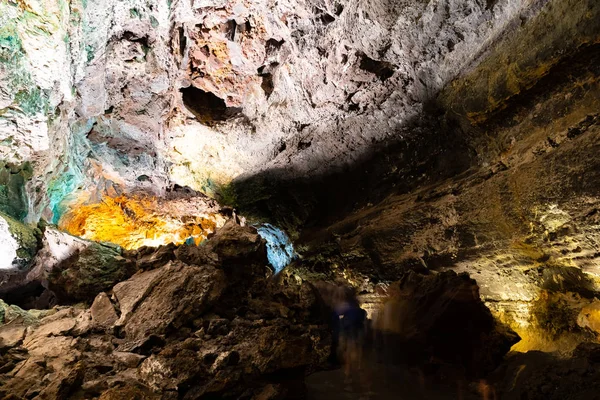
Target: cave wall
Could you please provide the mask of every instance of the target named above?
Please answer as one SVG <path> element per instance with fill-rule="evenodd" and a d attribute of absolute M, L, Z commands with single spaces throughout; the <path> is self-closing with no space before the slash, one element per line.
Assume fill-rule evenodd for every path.
<path fill-rule="evenodd" d="M 391 187 L 386 197 L 372 204 L 363 204 L 339 222 L 305 231 L 298 248 L 304 250 L 304 262 L 297 267 L 309 274 L 346 276 L 357 286 L 372 292 L 375 285 L 395 279 L 411 269 L 425 273 L 449 269 L 470 274 L 480 285 L 482 298 L 499 319 L 508 323 L 522 338 L 516 350 L 571 351 L 581 341 L 596 341 L 598 333 L 597 314 L 599 293 L 598 244 L 599 165 L 596 156 L 599 144 L 599 25 L 600 6 L 593 2 L 563 2 L 546 4 L 537 16 L 500 40 L 484 61 L 467 70 L 440 93 L 436 101 L 444 113 L 445 126 L 464 139 L 467 152 L 472 155 L 471 167 L 450 178 L 422 180 L 418 187 L 402 191 Z M 424 174 L 432 175 L 436 170 L 429 168 Z M 540 29 L 551 24 L 554 29 Z"/>
<path fill-rule="evenodd" d="M 2 75 L 10 85 L 2 93 L 3 158 L 17 177 L 5 185 L 9 197 L 21 199 L 14 217 L 35 221 L 41 216 L 55 223 L 74 204 L 124 192 L 142 191 L 160 195 L 174 182 L 232 202 L 229 183 L 235 178 L 245 179 L 267 170 L 289 177 L 314 176 L 335 167 L 355 163 L 375 142 L 412 135 L 400 129 L 422 112 L 425 104 L 466 67 L 478 63 L 499 38 L 517 22 L 535 16 L 546 1 L 439 1 L 423 2 L 381 1 L 373 3 L 316 1 L 282 2 L 172 1 L 36 1 L 3 3 Z M 18 172 L 32 168 L 31 175 Z"/>
<path fill-rule="evenodd" d="M 478 274 L 482 292 L 491 308 L 517 322 L 528 318 L 528 308 L 545 293 L 574 293 L 570 290 L 548 291 L 543 284 L 553 269 L 576 268 L 568 273 L 592 281 L 582 296 L 595 308 L 595 231 L 598 68 L 600 6 L 592 0 L 405 1 L 345 2 L 316 1 L 239 3 L 219 0 L 141 1 L 33 1 L 1 3 L 0 75 L 5 83 L 0 91 L 0 159 L 0 210 L 16 220 L 58 222 L 65 212 L 85 202 L 97 203 L 105 196 L 142 192 L 162 197 L 175 183 L 209 194 L 261 217 L 268 216 L 287 228 L 311 227 L 290 233 L 303 244 L 305 260 L 314 271 L 324 264 L 366 274 L 373 282 L 390 279 L 408 269 L 452 268 Z"/>

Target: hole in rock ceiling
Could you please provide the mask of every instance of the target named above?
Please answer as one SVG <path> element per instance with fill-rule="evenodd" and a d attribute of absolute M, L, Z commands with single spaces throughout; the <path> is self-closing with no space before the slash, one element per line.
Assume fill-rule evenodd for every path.
<path fill-rule="evenodd" d="M 241 112 L 243 108 L 235 107 L 227 107 L 225 101 L 214 94 L 210 92 L 206 92 L 200 89 L 190 86 L 191 87 L 179 89 L 182 94 L 182 99 L 185 106 L 200 122 L 210 125 L 217 122 L 221 122 L 233 117 L 238 116 Z"/>
<path fill-rule="evenodd" d="M 287 234 L 282 230 L 268 223 L 264 223 L 255 226 L 259 234 L 267 243 L 267 256 L 270 263 L 277 273 L 284 269 L 288 265 L 297 257 L 293 246 Z"/>

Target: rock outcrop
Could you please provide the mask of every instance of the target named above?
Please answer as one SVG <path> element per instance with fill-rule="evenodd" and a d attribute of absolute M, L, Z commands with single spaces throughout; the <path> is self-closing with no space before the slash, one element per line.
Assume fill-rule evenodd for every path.
<path fill-rule="evenodd" d="M 265 244 L 253 228 L 243 228 L 232 223 L 226 226 L 203 246 L 183 246 L 163 263 L 143 265 L 139 272 L 96 296 L 90 308 L 80 306 L 58 307 L 49 315 L 34 315 L 15 307 L 6 309 L 0 329 L 2 350 L 0 384 L 0 394 L 14 398 L 46 398 L 55 399 L 78 398 L 207 398 L 211 397 L 285 398 L 299 387 L 305 374 L 323 366 L 330 352 L 331 335 L 316 289 L 292 275 L 281 275 L 277 280 L 267 278 L 273 274 L 267 266 Z M 65 289 L 77 285 L 64 281 Z M 89 288 L 90 295 L 96 288 Z"/>
<path fill-rule="evenodd" d="M 0 253 L 2 257 L 0 261 L 0 273 L 13 269 L 23 270 L 31 266 L 34 258 L 39 247 L 39 232 L 34 228 L 24 224 L 5 214 L 0 213 Z"/>
<path fill-rule="evenodd" d="M 497 322 L 479 297 L 479 289 L 475 281 L 466 275 L 459 275 L 451 271 L 425 276 L 410 272 L 399 281 L 391 284 L 387 289 L 388 293 L 382 305 L 373 316 L 373 327 L 380 352 L 384 360 L 391 363 L 418 366 L 425 370 L 430 370 L 437 365 L 452 365 L 457 376 L 462 375 L 471 378 L 484 377 L 501 363 L 504 356 L 520 338 L 508 328 Z"/>

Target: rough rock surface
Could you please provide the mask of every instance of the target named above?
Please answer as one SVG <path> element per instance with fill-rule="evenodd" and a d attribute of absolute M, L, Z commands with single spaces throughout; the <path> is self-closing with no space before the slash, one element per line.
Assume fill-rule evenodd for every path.
<path fill-rule="evenodd" d="M 0 213 L 0 253 L 2 257 L 0 261 L 0 273 L 5 272 L 1 270 L 9 270 L 14 269 L 23 270 L 30 266 L 39 247 L 39 239 L 38 241 L 39 232 L 34 228 L 24 224 L 5 214 Z"/>
<path fill-rule="evenodd" d="M 11 196 L 30 195 L 15 213 L 36 222 L 40 215 L 56 223 L 68 205 L 124 192 L 141 191 L 162 195 L 172 182 L 234 201 L 226 185 L 237 177 L 247 178 L 267 170 L 284 177 L 314 176 L 359 161 L 374 143 L 391 139 L 411 141 L 421 134 L 409 128 L 441 90 L 456 77 L 482 64 L 482 76 L 490 64 L 499 38 L 526 30 L 537 46 L 510 65 L 525 72 L 503 86 L 514 93 L 544 75 L 557 58 L 556 54 L 570 53 L 580 45 L 597 41 L 597 4 L 592 1 L 433 1 L 429 2 L 289 1 L 270 3 L 258 0 L 249 2 L 184 0 L 172 2 L 75 1 L 61 8 L 52 2 L 2 4 L 2 75 L 9 85 L 0 102 L 4 159 L 22 180 L 6 184 Z M 538 63 L 549 66 L 534 76 L 529 70 Z M 546 41 L 537 40 L 542 31 L 548 33 Z M 266 188 L 257 194 L 258 199 L 269 194 Z M 501 85 L 503 76 L 489 78 Z M 559 28 L 549 31 L 543 27 L 551 25 Z"/>
<path fill-rule="evenodd" d="M 20 221 L 70 221 L 84 237 L 98 220 L 77 217 L 97 213 L 109 202 L 109 213 L 140 224 L 125 228 L 120 239 L 143 242 L 154 228 L 122 200 L 142 196 L 167 197 L 176 184 L 210 194 L 289 229 L 302 257 L 275 281 L 268 281 L 264 245 L 255 232 L 228 224 L 203 246 L 144 248 L 122 254 L 112 247 L 69 239 L 78 251 L 61 250 L 48 265 L 38 264 L 23 283 L 46 281 L 62 301 L 86 300 L 93 306 L 60 308 L 52 315 L 39 315 L 2 304 L 8 323 L 3 325 L 0 391 L 27 398 L 220 397 L 284 397 L 296 391 L 289 386 L 327 357 L 329 335 L 318 309 L 319 300 L 307 279 L 341 279 L 358 287 L 374 312 L 382 298 L 378 290 L 412 270 L 429 274 L 418 282 L 445 282 L 451 271 L 468 272 L 480 286 L 480 293 L 457 290 L 480 312 L 479 294 L 496 319 L 508 324 L 523 339 L 512 349 L 554 351 L 573 356 L 569 365 L 549 355 L 529 354 L 535 365 L 529 369 L 525 355 L 508 361 L 499 391 L 509 398 L 543 398 L 568 392 L 551 387 L 562 375 L 575 384 L 574 398 L 588 396 L 586 384 L 597 377 L 594 346 L 600 332 L 599 210 L 600 4 L 597 0 L 291 1 L 151 0 L 54 2 L 45 0 L 0 2 L 0 210 Z M 422 331 L 410 339 L 438 344 L 436 319 L 447 321 L 455 303 L 415 296 L 414 302 L 432 312 L 412 321 Z M 466 362 L 473 349 L 433 347 L 417 357 L 461 361 L 469 370 L 486 370 L 502 352 Z M 11 267 L 24 247 L 0 218 L 0 246 L 9 253 Z M 186 239 L 190 232 L 206 237 L 184 223 L 175 243 Z M 536 363 L 536 358 L 557 367 L 555 375 Z M 25 290 L 37 305 L 39 285 Z M 494 326 L 488 317 L 482 319 L 488 333 Z M 468 336 L 473 333 L 461 325 L 459 331 Z M 294 382 L 281 381 L 290 372 Z"/>
<path fill-rule="evenodd" d="M 97 296 L 89 309 L 78 307 L 61 307 L 51 315 L 25 318 L 29 313 L 14 307 L 0 328 L 2 343 L 0 394 L 12 398 L 47 398 L 51 399 L 82 398 L 121 399 L 126 398 L 205 398 L 214 397 L 253 398 L 263 393 L 271 393 L 271 398 L 286 398 L 307 373 L 323 365 L 330 351 L 331 334 L 314 287 L 292 275 L 281 275 L 277 280 L 267 279 L 271 274 L 267 266 L 265 245 L 253 229 L 229 224 L 202 247 L 188 246 L 203 255 L 194 257 L 190 251 L 161 265 L 152 265 Z M 238 255 L 234 249 L 242 249 Z"/>
<path fill-rule="evenodd" d="M 122 251 L 118 246 L 93 242 L 75 237 L 51 227 L 46 227 L 42 236 L 41 247 L 32 261 L 31 268 L 9 270 L 0 275 L 0 294 L 8 301 L 33 308 L 38 307 L 45 307 L 55 303 L 56 299 L 62 302 L 92 301 L 99 292 L 109 289 L 116 283 L 132 275 L 136 270 L 135 263 L 126 260 L 122 255 Z"/>
<path fill-rule="evenodd" d="M 563 58 L 552 52 L 543 54 L 552 61 L 533 60 L 529 67 L 547 65 L 542 75 L 518 80 L 523 87 L 502 86 L 501 101 L 493 96 L 483 105 L 469 88 L 484 86 L 513 70 L 525 71 L 506 61 L 512 45 L 522 40 L 533 45 L 536 30 L 523 29 L 501 40 L 492 59 L 497 60 L 496 69 L 487 63 L 475 68 L 444 92 L 439 102 L 465 106 L 448 113 L 445 123 L 438 125 L 442 132 L 454 132 L 448 137 L 461 138 L 463 145 L 456 151 L 436 153 L 437 159 L 430 163 L 413 159 L 411 170 L 401 159 L 383 156 L 369 164 L 374 190 L 355 194 L 357 207 L 336 214 L 338 221 L 329 219 L 305 232 L 297 248 L 306 250 L 300 268 L 319 274 L 340 273 L 369 292 L 379 282 L 392 281 L 405 270 L 452 270 L 469 273 L 479 284 L 482 297 L 495 316 L 508 323 L 523 339 L 514 349 L 572 352 L 580 341 L 597 341 L 595 305 L 599 296 L 597 211 L 599 195 L 597 150 L 599 145 L 598 100 L 600 92 L 598 63 L 599 49 L 594 39 Z M 473 159 L 459 174 L 449 175 L 443 169 L 461 159 Z M 558 22 L 554 13 L 562 9 L 562 5 L 544 13 L 538 23 Z M 590 27 L 589 34 L 596 35 L 599 30 Z"/>
<path fill-rule="evenodd" d="M 143 246 L 155 247 L 172 243 L 179 244 L 186 242 L 200 243 L 232 216 L 232 209 L 223 208 L 214 200 L 192 190 L 180 188 L 174 188 L 163 197 L 158 198 L 140 194 L 130 196 L 104 197 L 100 203 L 83 204 L 65 213 L 59 221 L 58 226 L 71 234 L 90 240 L 115 243 L 127 249 L 134 249 Z"/>

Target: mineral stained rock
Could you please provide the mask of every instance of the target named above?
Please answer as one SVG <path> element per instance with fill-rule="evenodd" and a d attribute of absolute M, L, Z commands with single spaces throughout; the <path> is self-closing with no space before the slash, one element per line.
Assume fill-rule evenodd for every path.
<path fill-rule="evenodd" d="M 469 91 L 484 81 L 459 80 L 444 98 L 451 104 L 454 95 L 465 99 L 465 114 L 482 113 L 468 104 L 481 104 L 486 110 L 502 107 L 503 100 L 531 86 L 565 55 L 597 39 L 598 5 L 593 1 L 480 1 L 384 2 L 291 2 L 178 1 L 166 3 L 154 0 L 145 3 L 91 0 L 71 2 L 68 8 L 46 1 L 36 3 L 8 2 L 2 3 L 0 75 L 7 84 L 0 95 L 1 159 L 31 171 L 17 184 L 9 184 L 9 198 L 29 198 L 19 216 L 35 222 L 41 216 L 55 223 L 73 205 L 109 194 L 140 191 L 162 195 L 173 182 L 235 202 L 228 183 L 268 171 L 290 178 L 318 175 L 361 160 L 372 145 L 394 137 L 416 141 L 421 133 L 409 129 L 450 82 L 481 65 L 478 76 L 494 81 L 489 108 Z M 523 33 L 513 62 L 510 53 L 515 45 L 494 46 L 501 37 Z M 256 191 L 254 200 L 269 195 L 267 189 Z M 499 64 L 498 77 L 487 73 Z M 485 87 L 477 93 L 485 98 Z M 504 71 L 524 71 L 516 75 Z"/>
<path fill-rule="evenodd" d="M 122 195 L 114 197 L 106 196 L 99 201 L 88 204 L 81 204 L 63 215 L 57 223 L 60 228 L 74 235 L 90 240 L 115 243 L 126 249 L 134 249 L 144 246 L 154 247 L 171 243 L 180 244 L 187 242 L 200 243 L 218 228 L 220 228 L 231 215 L 214 200 L 192 190 L 184 191 L 172 190 L 164 197 L 158 198 L 140 194 L 130 196 Z"/>

